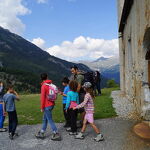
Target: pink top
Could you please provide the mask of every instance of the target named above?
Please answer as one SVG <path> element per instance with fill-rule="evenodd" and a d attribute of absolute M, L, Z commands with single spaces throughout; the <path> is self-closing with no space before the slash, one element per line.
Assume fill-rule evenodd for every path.
<path fill-rule="evenodd" d="M 78 105 L 75 101 L 71 101 L 70 107 L 68 108 L 73 108 L 77 106 Z"/>

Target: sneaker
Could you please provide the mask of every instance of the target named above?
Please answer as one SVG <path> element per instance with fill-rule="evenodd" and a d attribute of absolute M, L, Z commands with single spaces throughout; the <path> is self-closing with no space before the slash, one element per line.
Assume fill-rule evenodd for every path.
<path fill-rule="evenodd" d="M 66 129 L 67 132 L 71 132 L 71 127 L 69 127 L 67 128 Z"/>
<path fill-rule="evenodd" d="M 17 133 L 17 132 L 13 135 L 17 137 L 20 135 Z"/>
<path fill-rule="evenodd" d="M 79 132 L 75 137 L 75 139 L 84 139 L 84 137 L 83 133 Z"/>
<path fill-rule="evenodd" d="M 61 141 L 61 137 L 59 133 L 53 133 L 51 140 L 56 141 Z"/>
<path fill-rule="evenodd" d="M 35 136 L 35 137 L 40 139 L 44 139 L 45 137 L 44 132 L 43 134 L 40 130 Z"/>
<path fill-rule="evenodd" d="M 97 142 L 105 140 L 104 139 L 103 135 L 102 134 L 98 134 L 96 138 L 93 139 Z"/>
<path fill-rule="evenodd" d="M 0 128 L 0 132 L 7 132 L 7 128 Z"/>
<path fill-rule="evenodd" d="M 69 132 L 69 135 L 77 135 L 77 132 Z"/>
<path fill-rule="evenodd" d="M 13 137 L 12 133 L 9 133 L 9 136 L 10 140 L 13 140 Z"/>

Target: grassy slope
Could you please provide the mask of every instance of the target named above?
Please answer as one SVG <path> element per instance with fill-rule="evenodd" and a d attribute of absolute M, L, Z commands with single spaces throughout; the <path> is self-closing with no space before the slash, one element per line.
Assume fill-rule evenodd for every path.
<path fill-rule="evenodd" d="M 21 97 L 21 101 L 16 103 L 19 120 L 19 124 L 34 124 L 41 123 L 42 119 L 42 114 L 40 111 L 40 103 L 39 96 L 38 94 L 34 94 L 32 95 L 22 95 Z M 110 98 L 110 94 L 112 90 L 116 90 L 114 89 L 111 88 L 107 89 L 103 89 L 102 92 L 103 93 L 102 96 L 96 97 L 95 102 L 95 119 L 103 118 L 107 118 L 116 116 L 116 114 L 114 109 L 112 106 L 112 99 Z M 53 112 L 53 119 L 57 122 L 63 122 L 64 120 L 63 114 L 62 111 L 62 104 L 61 97 L 59 97 L 56 103 L 56 105 Z"/>

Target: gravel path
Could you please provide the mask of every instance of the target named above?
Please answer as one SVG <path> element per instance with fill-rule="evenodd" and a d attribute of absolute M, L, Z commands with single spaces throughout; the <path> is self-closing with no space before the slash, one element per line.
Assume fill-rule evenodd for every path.
<path fill-rule="evenodd" d="M 41 125 L 35 125 L 29 126 L 27 125 L 19 126 L 18 129 L 20 136 L 13 140 L 13 141 L 9 140 L 8 135 L 8 133 L 0 133 L 0 150 L 61 150 L 113 150 L 150 150 L 150 143 L 146 142 L 135 136 L 132 132 L 132 128 L 135 123 L 134 121 L 120 119 L 118 118 L 112 118 L 110 119 L 105 119 L 97 120 L 96 123 L 101 129 L 103 134 L 104 134 L 105 139 L 106 140 L 101 142 L 97 143 L 93 141 L 93 137 L 95 137 L 95 135 L 93 131 L 90 127 L 87 128 L 86 137 L 84 140 L 75 140 L 73 136 L 69 136 L 68 134 L 63 127 L 63 124 L 57 124 L 57 125 L 62 136 L 62 141 L 55 141 L 55 142 L 50 140 L 51 134 L 48 128 L 47 132 L 47 136 L 45 140 L 37 140 L 34 136 L 35 133 L 39 130 Z"/>

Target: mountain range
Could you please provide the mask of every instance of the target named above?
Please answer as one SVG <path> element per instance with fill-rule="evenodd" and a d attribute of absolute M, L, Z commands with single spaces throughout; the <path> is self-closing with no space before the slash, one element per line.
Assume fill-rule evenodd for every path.
<path fill-rule="evenodd" d="M 62 78 L 66 76 L 70 76 L 70 68 L 71 66 L 76 64 L 81 70 L 87 71 L 91 70 L 86 65 L 82 64 L 78 64 L 66 61 L 50 55 L 50 54 L 23 38 L 22 37 L 10 32 L 10 31 L 0 27 L 0 80 L 1 80 L 8 83 L 10 82 L 14 84 L 16 89 L 20 91 L 34 92 L 38 92 L 40 88 L 40 74 L 44 72 L 48 73 L 50 79 L 52 79 L 55 84 L 59 86 L 61 86 L 61 82 Z"/>
<path fill-rule="evenodd" d="M 81 63 L 87 65 L 90 69 L 95 70 L 97 70 L 101 72 L 101 75 L 108 79 L 113 79 L 118 83 L 120 83 L 120 76 L 119 61 L 119 57 L 115 56 L 113 57 L 108 58 L 104 57 L 101 57 L 93 61 L 78 61 L 78 63 Z"/>
<path fill-rule="evenodd" d="M 109 58 L 101 57 L 96 60 L 91 62 L 89 61 L 69 62 L 50 55 L 50 54 L 43 50 L 38 47 L 29 41 L 23 38 L 22 37 L 10 32 L 10 31 L 1 27 L 0 28 L 0 80 L 2 80 L 5 84 L 6 85 L 8 83 L 12 83 L 18 91 L 24 92 L 35 93 L 39 92 L 40 88 L 40 74 L 44 72 L 48 73 L 50 79 L 52 79 L 54 83 L 55 84 L 60 87 L 62 87 L 61 82 L 62 78 L 66 76 L 70 76 L 71 75 L 70 68 L 71 66 L 76 65 L 80 68 L 78 69 L 85 71 L 100 70 L 102 76 L 101 77 L 101 84 L 102 88 L 106 87 L 108 79 L 112 79 L 113 77 L 119 84 L 119 63 L 118 59 L 114 58 Z"/>

